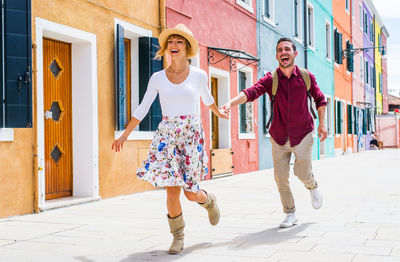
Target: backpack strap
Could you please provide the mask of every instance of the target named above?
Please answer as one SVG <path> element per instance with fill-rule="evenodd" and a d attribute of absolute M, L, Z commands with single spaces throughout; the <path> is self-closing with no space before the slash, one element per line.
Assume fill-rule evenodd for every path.
<path fill-rule="evenodd" d="M 312 99 L 309 91 L 311 86 L 311 82 L 309 73 L 307 69 L 303 68 L 299 68 L 304 82 L 306 85 L 307 91 L 307 95 L 309 99 L 310 103 L 310 111 L 314 119 L 316 119 L 317 118 L 313 108 L 312 105 Z"/>
<path fill-rule="evenodd" d="M 273 111 L 274 101 L 278 86 L 278 75 L 277 70 L 275 70 L 271 72 L 272 76 L 272 93 L 270 107 L 270 111 L 271 113 L 268 121 L 266 125 L 266 129 L 268 130 L 271 124 L 273 117 Z"/>

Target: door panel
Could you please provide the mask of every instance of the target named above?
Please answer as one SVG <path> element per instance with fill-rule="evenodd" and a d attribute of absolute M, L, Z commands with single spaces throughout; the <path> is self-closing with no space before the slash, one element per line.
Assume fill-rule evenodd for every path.
<path fill-rule="evenodd" d="M 211 111 L 212 117 L 212 124 L 211 122 L 212 128 L 212 148 L 214 149 L 218 149 L 219 147 L 219 128 L 218 117 L 212 112 Z M 218 103 L 218 82 L 217 78 L 212 77 L 211 80 L 211 89 L 212 97 L 213 95 L 215 101 Z"/>
<path fill-rule="evenodd" d="M 55 198 L 72 196 L 72 105 L 71 62 L 71 44 L 65 43 L 49 39 L 43 39 L 43 58 L 44 98 L 45 126 L 44 124 L 45 148 L 45 174 L 46 200 Z"/>

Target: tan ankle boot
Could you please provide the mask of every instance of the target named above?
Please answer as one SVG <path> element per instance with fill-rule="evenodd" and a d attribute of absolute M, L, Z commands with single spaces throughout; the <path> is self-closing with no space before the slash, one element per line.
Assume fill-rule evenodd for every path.
<path fill-rule="evenodd" d="M 220 212 L 216 202 L 216 197 L 212 194 L 210 193 L 209 195 L 206 191 L 202 190 L 207 194 L 207 199 L 205 203 L 201 204 L 199 202 L 199 205 L 203 207 L 207 210 L 210 224 L 213 225 L 217 225 L 219 221 L 220 217 Z"/>
<path fill-rule="evenodd" d="M 177 254 L 181 252 L 183 250 L 184 246 L 184 233 L 183 233 L 185 225 L 182 214 L 175 218 L 171 218 L 167 215 L 170 228 L 170 231 L 173 235 L 173 241 L 168 251 L 169 254 Z"/>

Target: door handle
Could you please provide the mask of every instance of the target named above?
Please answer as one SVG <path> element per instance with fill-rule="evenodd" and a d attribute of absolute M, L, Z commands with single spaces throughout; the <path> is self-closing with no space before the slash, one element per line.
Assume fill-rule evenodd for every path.
<path fill-rule="evenodd" d="M 52 111 L 46 111 L 44 115 L 46 119 L 52 119 Z"/>

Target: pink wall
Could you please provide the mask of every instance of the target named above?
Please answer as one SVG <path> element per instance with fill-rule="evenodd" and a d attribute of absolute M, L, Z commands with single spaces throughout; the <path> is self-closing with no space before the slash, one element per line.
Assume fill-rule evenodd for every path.
<path fill-rule="evenodd" d="M 208 0 L 198 1 L 176 0 L 166 0 L 166 10 L 167 28 L 174 27 L 176 24 L 183 23 L 188 26 L 200 44 L 200 50 L 199 59 L 201 68 L 209 74 L 209 66 L 229 72 L 230 72 L 230 98 L 238 95 L 238 73 L 230 71 L 228 58 L 214 65 L 208 65 L 208 47 L 215 47 L 240 50 L 244 51 L 254 56 L 257 56 L 256 14 L 249 11 L 236 4 L 236 0 Z M 233 153 L 233 162 L 235 174 L 258 170 L 258 113 L 257 102 L 253 102 L 253 109 L 255 139 L 238 139 L 239 124 L 238 115 L 238 106 L 231 110 L 231 142 Z M 210 148 L 210 116 L 209 109 L 202 105 L 201 112 L 203 125 L 205 132 L 207 148 Z M 253 66 L 253 82 L 257 81 L 257 67 Z M 216 52 L 215 61 L 223 57 Z M 253 0 L 253 9 L 256 9 L 256 1 Z M 210 151 L 207 151 L 210 159 Z"/>
<path fill-rule="evenodd" d="M 364 102 L 364 86 L 363 82 L 364 80 L 363 71 L 361 71 L 361 62 L 363 59 L 363 53 L 361 52 L 354 56 L 354 62 L 353 83 L 352 81 L 353 89 L 353 97 L 352 104 L 359 107 L 362 106 L 360 102 Z M 359 11 L 360 5 L 362 9 L 362 0 L 355 0 L 351 2 L 354 4 L 354 8 L 351 9 L 355 11 L 354 12 L 352 22 L 352 26 L 351 30 L 352 34 L 352 41 L 354 48 L 358 48 L 363 47 L 363 36 L 362 25 L 360 28 L 360 13 Z"/>
<path fill-rule="evenodd" d="M 384 144 L 384 147 L 390 147 L 399 148 L 400 146 L 400 133 L 399 126 L 400 122 L 398 116 L 387 116 L 383 117 L 383 116 L 377 118 L 377 126 L 376 130 L 380 140 L 382 140 Z"/>
<path fill-rule="evenodd" d="M 172 27 L 179 23 L 185 23 L 191 30 L 200 44 L 207 46 L 228 48 L 233 49 L 243 50 L 257 57 L 257 43 L 256 20 L 256 13 L 251 13 L 245 9 L 236 4 L 236 0 L 200 0 L 196 1 L 178 0 L 166 0 L 166 6 L 167 27 Z M 253 9 L 255 10 L 256 2 L 257 1 L 253 0 Z"/>

